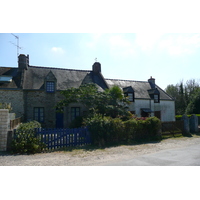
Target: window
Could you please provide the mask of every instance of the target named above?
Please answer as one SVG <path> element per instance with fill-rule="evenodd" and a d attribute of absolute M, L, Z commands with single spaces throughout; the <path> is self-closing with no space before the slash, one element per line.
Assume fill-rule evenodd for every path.
<path fill-rule="evenodd" d="M 38 121 L 39 122 L 44 122 L 44 108 L 42 107 L 35 107 L 34 110 L 34 120 Z"/>
<path fill-rule="evenodd" d="M 133 100 L 133 93 L 128 93 L 128 98 L 131 103 Z"/>
<path fill-rule="evenodd" d="M 129 98 L 127 99 L 131 102 L 134 102 L 134 93 L 125 93 L 125 96 Z"/>
<path fill-rule="evenodd" d="M 159 103 L 159 95 L 158 94 L 154 94 L 154 103 Z"/>
<path fill-rule="evenodd" d="M 72 107 L 71 110 L 71 120 L 74 120 L 76 117 L 80 116 L 80 107 Z"/>
<path fill-rule="evenodd" d="M 55 82 L 53 81 L 47 81 L 46 84 L 46 92 L 52 93 L 55 92 Z"/>

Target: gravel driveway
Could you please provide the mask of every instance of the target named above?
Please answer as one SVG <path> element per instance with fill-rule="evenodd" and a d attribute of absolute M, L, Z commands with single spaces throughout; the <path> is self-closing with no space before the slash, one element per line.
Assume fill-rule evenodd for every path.
<path fill-rule="evenodd" d="M 118 161 L 122 159 L 127 159 L 137 157 L 137 156 L 157 152 L 161 150 L 177 148 L 183 147 L 196 144 L 200 144 L 200 136 L 194 134 L 193 137 L 189 137 L 173 138 L 163 140 L 157 143 L 151 143 L 135 145 L 124 145 L 116 147 L 113 147 L 102 149 L 89 150 L 81 149 L 69 151 L 60 151 L 48 153 L 43 153 L 31 155 L 11 155 L 0 152 L 0 166 L 94 166 L 103 165 L 109 162 Z"/>

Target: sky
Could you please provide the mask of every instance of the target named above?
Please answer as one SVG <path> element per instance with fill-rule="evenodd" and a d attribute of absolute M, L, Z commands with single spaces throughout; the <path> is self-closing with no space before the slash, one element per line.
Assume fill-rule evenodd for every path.
<path fill-rule="evenodd" d="M 147 81 L 150 76 L 156 79 L 156 84 L 164 90 L 170 84 L 175 84 L 182 80 L 185 81 L 191 79 L 199 80 L 200 76 L 200 33 L 146 33 L 11 33 L 0 33 L 0 66 L 11 67 L 17 67 L 17 40 L 13 35 L 19 36 L 19 54 L 29 54 L 29 64 L 35 66 L 75 69 L 86 70 L 91 70 L 96 58 L 101 64 L 102 73 L 105 78 L 143 81 Z"/>
<path fill-rule="evenodd" d="M 63 1 L 61 0 L 47 2 L 39 0 L 31 1 L 27 4 L 25 0 L 8 0 L 0 3 L 2 8 L 0 14 L 1 23 L 0 30 L 0 66 L 11 67 L 17 67 L 17 40 L 14 35 L 19 37 L 20 54 L 29 54 L 30 65 L 38 66 L 86 70 L 91 70 L 93 64 L 96 60 L 101 63 L 101 67 L 102 73 L 105 78 L 142 81 L 147 81 L 151 76 L 156 79 L 156 84 L 164 90 L 169 84 L 176 84 L 183 80 L 185 82 L 191 79 L 199 80 L 200 52 L 200 30 L 198 25 L 200 16 L 199 9 L 199 2 L 196 0 L 169 0 L 165 1 L 155 0 L 142 0 L 138 1 L 132 0 L 84 0 Z"/>
<path fill-rule="evenodd" d="M 155 78 L 157 85 L 164 89 L 170 84 L 175 84 L 182 80 L 187 80 L 192 78 L 199 79 L 200 73 L 200 29 L 199 22 L 200 16 L 198 0 L 116 0 L 59 0 L 53 1 L 31 0 L 27 1 L 23 0 L 7 0 L 1 1 L 0 24 L 0 66 L 11 67 L 17 67 L 17 48 L 12 43 L 16 44 L 16 39 L 11 33 L 19 36 L 19 46 L 23 48 L 19 50 L 19 53 L 29 55 L 31 65 L 48 67 L 52 67 L 87 70 L 91 70 L 96 57 L 101 64 L 103 76 L 106 78 L 145 81 L 151 76 Z M 168 173 L 163 174 L 161 168 L 147 169 L 147 173 L 141 168 L 134 171 L 132 168 L 121 171 L 112 169 L 108 173 L 108 169 L 98 169 L 100 173 L 96 173 L 96 169 L 86 168 L 88 173 L 81 173 L 81 175 L 87 175 L 82 179 L 86 180 L 86 185 L 90 184 L 90 190 L 98 192 L 97 188 L 102 187 L 102 181 L 105 185 L 105 177 L 101 173 L 106 174 L 109 191 L 111 185 L 115 187 L 110 190 L 118 188 L 120 192 L 114 196 L 130 199 L 131 195 L 126 191 L 132 191 L 132 185 L 126 183 L 124 188 L 119 184 L 119 180 L 124 183 L 128 182 L 126 178 L 131 176 L 137 184 L 134 196 L 148 198 L 154 189 L 156 183 L 157 190 L 161 189 L 167 184 L 172 175 L 177 178 L 173 180 L 174 185 L 184 186 L 185 181 L 182 181 L 182 175 L 184 172 L 184 179 L 191 183 L 191 171 L 189 167 L 188 170 L 179 168 L 176 171 L 174 168 Z M 69 191 L 76 192 L 73 186 L 79 184 L 73 174 L 77 174 L 77 170 L 66 174 L 66 170 L 55 170 L 56 180 L 64 175 L 66 175 Z M 37 181 L 38 177 L 33 173 L 31 174 L 22 168 L 19 173 L 14 172 L 14 176 L 19 175 L 21 176 L 16 178 L 18 186 L 21 179 L 24 184 L 24 178 L 28 178 Z M 191 190 L 187 188 L 182 194 L 184 198 L 193 194 L 197 196 L 194 192 L 194 185 Z M 44 168 L 42 175 L 52 173 L 52 169 Z M 62 193 L 59 184 L 58 193 L 56 189 L 56 196 Z M 27 192 L 32 188 L 29 183 L 26 188 Z M 153 194 L 155 199 L 160 199 L 160 195 Z M 41 169 L 34 169 L 34 172 L 41 173 Z M 80 185 L 84 193 L 88 189 Z M 107 193 L 110 197 L 113 198 L 113 192 Z M 4 182 L 9 180 L 5 172 L 5 177 Z M 54 198 L 55 195 L 50 193 L 50 199 Z M 193 169 L 195 176 L 199 173 Z M 144 186 L 148 192 L 143 193 Z M 14 195 L 19 191 L 17 186 Z M 180 199 L 180 191 L 176 194 Z M 138 187 L 138 183 L 142 184 L 143 187 Z M 88 176 L 88 174 L 93 175 L 93 171 L 96 176 Z M 96 183 L 91 185 L 91 180 Z M 162 178 L 158 175 L 162 172 Z M 28 176 L 23 176 L 26 172 Z M 44 189 L 43 184 L 40 188 Z M 118 175 L 116 180 L 116 172 Z"/>

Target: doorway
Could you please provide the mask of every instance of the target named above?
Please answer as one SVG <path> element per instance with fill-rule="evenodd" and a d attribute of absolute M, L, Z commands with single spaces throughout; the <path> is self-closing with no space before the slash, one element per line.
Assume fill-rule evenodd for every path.
<path fill-rule="evenodd" d="M 63 122 L 64 117 L 64 113 L 56 112 L 56 128 L 64 128 L 64 120 Z"/>

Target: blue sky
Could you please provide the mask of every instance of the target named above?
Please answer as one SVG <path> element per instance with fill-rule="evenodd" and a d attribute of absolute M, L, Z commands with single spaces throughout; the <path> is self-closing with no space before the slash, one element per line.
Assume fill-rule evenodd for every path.
<path fill-rule="evenodd" d="M 19 53 L 29 54 L 31 65 L 51 67 L 61 67 L 75 69 L 91 69 L 96 57 L 102 65 L 102 72 L 105 78 L 112 78 L 145 81 L 151 76 L 156 77 L 156 83 L 163 89 L 169 84 L 175 84 L 181 80 L 187 80 L 192 78 L 199 79 L 200 73 L 200 29 L 199 22 L 200 16 L 198 0 L 186 0 L 182 1 L 178 0 L 107 0 L 59 0 L 53 1 L 31 0 L 27 1 L 23 0 L 7 0 L 1 2 L 0 23 L 0 66 L 17 67 L 16 47 L 9 42 L 16 43 L 16 39 L 10 33 L 18 35 L 20 39 L 20 46 L 24 48 Z M 152 173 L 155 184 L 162 182 L 161 186 L 165 185 L 166 181 L 158 180 L 156 175 L 163 172 L 156 167 L 155 171 L 148 172 L 143 178 L 152 182 Z M 130 171 L 122 170 L 123 177 L 130 177 L 130 174 L 139 181 L 144 180 L 140 178 L 144 171 L 139 169 L 135 174 L 130 167 Z M 116 179 L 110 178 L 115 181 L 109 181 L 109 186 L 113 185 L 115 189 L 119 187 L 121 192 L 118 196 L 127 197 L 127 187 L 122 187 Z M 77 184 L 74 174 L 70 172 L 67 176 L 69 180 L 69 175 L 73 174 L 69 186 Z M 190 190 L 181 196 L 191 196 L 191 192 L 194 193 L 194 189 Z M 137 188 L 135 196 L 141 196 L 143 191 Z M 109 172 L 109 176 L 113 173 L 114 178 L 119 171 L 113 170 Z M 145 193 L 148 197 L 153 188 L 148 186 L 149 192 Z M 66 171 L 59 170 L 62 178 Z M 174 176 L 181 171 L 181 175 L 186 172 L 179 169 Z M 99 173 L 98 180 L 105 177 Z M 96 192 L 96 183 L 92 189 Z M 161 199 L 158 194 L 154 199 Z M 36 178 L 33 172 L 31 178 Z M 91 167 L 88 172 L 93 173 Z M 42 173 L 40 169 L 35 173 Z M 191 178 L 191 169 L 188 173 Z M 107 169 L 102 172 L 107 174 Z M 169 173 L 174 174 L 174 169 Z M 179 185 L 185 183 L 180 181 Z M 44 34 L 46 33 L 56 33 L 54 34 Z M 17 174 L 24 174 L 24 168 L 22 173 Z M 170 177 L 167 173 L 166 178 Z M 96 171 L 94 171 L 95 175 L 96 181 Z M 61 194 L 60 191 L 55 194 Z M 45 168 L 45 172 L 49 170 Z M 8 180 L 6 176 L 4 180 Z"/>
<path fill-rule="evenodd" d="M 118 33 L 46 33 L 13 33 L 19 37 L 19 45 L 23 49 L 19 49 L 19 53 L 25 54 L 29 54 L 30 58 L 30 65 L 39 66 L 88 70 L 92 69 L 92 65 L 95 61 L 95 57 L 102 66 L 102 72 L 105 78 L 145 81 L 151 76 L 155 78 L 157 83 L 161 88 L 165 89 L 168 84 L 177 84 L 180 80 L 199 79 L 200 77 L 200 33 L 194 34 L 190 33 L 183 34 L 177 33 Z M 0 66 L 13 67 L 17 67 L 17 48 L 12 43 L 17 44 L 16 38 L 10 33 L 0 33 Z"/>
<path fill-rule="evenodd" d="M 199 20 L 200 16 L 199 9 L 199 2 L 195 0 L 188 1 L 170 0 L 165 1 L 155 0 L 150 1 L 146 0 L 134 1 L 136 0 L 100 0 L 80 0 L 66 1 L 60 0 L 47 2 L 39 0 L 31 1 L 27 4 L 24 0 L 8 0 L 1 3 L 2 7 L 0 14 L 1 23 L 0 30 L 0 66 L 13 67 L 17 67 L 17 52 L 16 48 L 12 43 L 18 44 L 12 33 L 19 36 L 19 44 L 23 49 L 19 49 L 19 53 L 30 55 L 30 65 L 50 67 L 91 70 L 96 57 L 102 66 L 102 72 L 105 78 L 121 79 L 145 81 L 151 76 L 155 78 L 157 83 L 161 88 L 165 89 L 167 85 L 177 83 L 181 80 L 185 81 L 191 79 L 199 79 L 200 69 L 200 39 Z"/>

